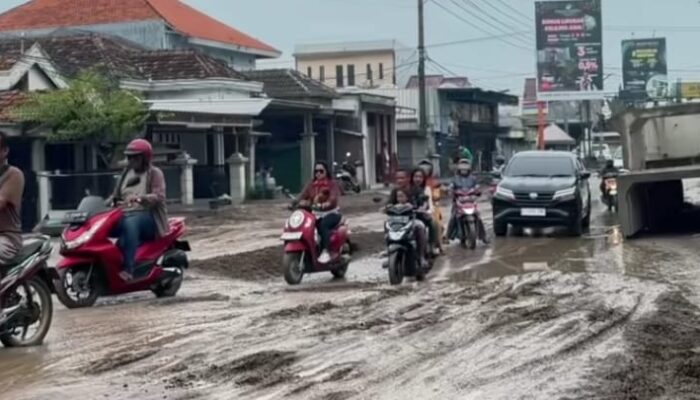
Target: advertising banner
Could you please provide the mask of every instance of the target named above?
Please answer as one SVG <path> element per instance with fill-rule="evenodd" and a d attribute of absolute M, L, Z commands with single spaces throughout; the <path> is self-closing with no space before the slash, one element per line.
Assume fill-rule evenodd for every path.
<path fill-rule="evenodd" d="M 680 85 L 680 97 L 687 99 L 691 99 L 700 98 L 700 82 L 682 82 Z"/>
<path fill-rule="evenodd" d="M 623 87 L 630 98 L 642 100 L 666 98 L 670 95 L 667 75 L 666 38 L 653 38 L 651 39 L 640 39 L 626 40 L 622 42 L 623 78 Z"/>
<path fill-rule="evenodd" d="M 570 1 L 541 1 L 536 3 L 536 15 L 538 94 L 538 100 L 543 101 L 600 99 L 604 97 L 603 88 L 602 17 L 600 0 L 574 0 Z"/>

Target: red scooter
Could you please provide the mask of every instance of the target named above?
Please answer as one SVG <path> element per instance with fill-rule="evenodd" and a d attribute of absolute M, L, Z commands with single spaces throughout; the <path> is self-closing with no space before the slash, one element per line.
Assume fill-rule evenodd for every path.
<path fill-rule="evenodd" d="M 351 246 L 349 238 L 350 232 L 346 222 L 342 221 L 332 234 L 330 244 L 331 261 L 325 265 L 318 262 L 320 237 L 316 227 L 317 216 L 318 211 L 308 208 L 298 207 L 287 220 L 281 238 L 284 242 L 284 275 L 286 282 L 290 285 L 299 285 L 305 273 L 331 272 L 334 277 L 339 279 L 345 277 L 351 258 Z"/>
<path fill-rule="evenodd" d="M 158 297 L 171 297 L 176 295 L 182 283 L 184 271 L 188 266 L 188 260 L 185 252 L 190 250 L 188 242 L 179 239 L 185 234 L 186 228 L 183 218 L 173 218 L 169 220 L 169 233 L 155 241 L 144 244 L 137 249 L 134 281 L 124 281 L 120 276 L 123 263 L 122 254 L 110 236 L 123 215 L 121 208 L 106 208 L 102 197 L 88 196 L 82 200 L 76 212 L 67 213 L 64 221 L 67 225 L 62 234 L 60 251 L 62 258 L 56 266 L 59 276 L 54 282 L 58 299 L 68 308 L 91 307 L 100 296 L 109 296 L 150 290 Z"/>
<path fill-rule="evenodd" d="M 456 220 L 459 224 L 460 238 L 460 242 L 463 247 L 468 247 L 473 250 L 477 247 L 477 238 L 480 233 L 481 225 L 479 218 L 477 206 L 477 201 L 481 193 L 476 190 L 471 190 L 467 191 L 461 190 L 454 192 Z"/>

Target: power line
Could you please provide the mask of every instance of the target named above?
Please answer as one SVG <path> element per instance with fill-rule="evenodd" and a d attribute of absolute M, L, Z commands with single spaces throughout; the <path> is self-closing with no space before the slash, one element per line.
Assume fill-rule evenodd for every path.
<path fill-rule="evenodd" d="M 444 42 L 431 44 L 426 46 L 426 48 L 432 48 L 450 46 L 464 44 L 481 42 L 493 40 L 498 40 L 506 38 L 513 37 L 529 33 L 532 31 L 520 31 L 501 35 L 491 35 L 473 38 Z"/>
<path fill-rule="evenodd" d="M 496 0 L 497 2 L 501 4 L 505 7 L 511 10 L 516 14 L 520 15 L 528 21 L 532 23 L 536 22 L 535 21 L 532 17 L 527 15 L 521 11 L 507 3 L 507 1 L 501 0 Z M 485 0 L 485 3 L 489 3 L 491 1 L 489 0 Z"/>
<path fill-rule="evenodd" d="M 512 15 L 512 14 L 504 12 L 503 10 L 492 4 L 492 1 L 486 1 L 482 4 L 488 5 L 487 6 L 499 13 L 507 17 L 511 20 L 515 22 L 517 24 L 523 24 L 523 21 L 517 17 Z"/>
<path fill-rule="evenodd" d="M 507 25 L 502 21 L 495 17 L 490 13 L 486 11 L 482 8 L 476 3 L 472 0 L 462 0 L 465 5 L 466 6 L 462 6 L 454 0 L 449 0 L 456 5 L 464 10 L 464 11 L 477 18 L 481 21 L 487 24 L 491 27 L 497 30 L 505 33 L 510 32 L 498 25 L 501 24 L 509 28 L 512 28 Z M 485 20 L 477 14 L 473 12 L 468 7 L 470 3 L 481 15 L 495 22 L 495 24 Z M 529 40 L 522 37 L 515 37 L 522 42 L 527 45 L 532 45 L 532 39 Z"/>
<path fill-rule="evenodd" d="M 499 35 L 495 35 L 491 32 L 491 36 L 515 48 L 527 51 L 532 53 L 533 49 L 527 48 L 520 44 L 515 43 L 507 39 L 506 37 L 511 36 L 516 36 L 511 32 L 506 32 L 504 36 L 499 37 Z M 451 15 L 468 25 L 473 26 L 473 22 L 464 18 L 450 9 L 446 7 L 437 0 L 433 0 L 432 3 Z M 486 30 L 480 29 L 484 32 Z M 455 1 L 451 0 L 449 1 Z"/>

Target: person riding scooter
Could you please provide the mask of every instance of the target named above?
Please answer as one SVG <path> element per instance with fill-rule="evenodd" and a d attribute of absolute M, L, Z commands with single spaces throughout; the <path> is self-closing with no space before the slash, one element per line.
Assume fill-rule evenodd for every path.
<path fill-rule="evenodd" d="M 436 245 L 440 253 L 444 252 L 442 246 L 442 239 L 444 235 L 443 214 L 440 206 L 440 202 L 442 195 L 442 184 L 434 175 L 434 168 L 432 162 L 426 159 L 424 159 L 418 163 L 418 167 L 423 170 L 425 177 L 425 184 L 431 190 L 432 210 L 432 218 L 437 230 L 436 234 L 438 239 Z"/>
<path fill-rule="evenodd" d="M 325 162 L 317 162 L 314 169 L 314 178 L 304 189 L 299 198 L 299 205 L 303 207 L 313 207 L 319 210 L 315 212 L 317 219 L 317 227 L 319 232 L 320 238 L 321 253 L 317 261 L 322 264 L 328 264 L 332 258 L 329 251 L 332 231 L 340 224 L 342 218 L 338 204 L 338 200 L 340 196 L 340 191 L 336 183 L 330 175 L 328 167 Z"/>
<path fill-rule="evenodd" d="M 0 131 L 0 280 L 5 275 L 4 266 L 10 263 L 20 251 L 22 249 L 21 224 L 21 213 L 22 199 L 25 183 L 24 175 L 21 170 L 8 164 L 9 147 L 6 134 Z M 0 317 L 4 316 L 2 299 L 0 297 Z"/>
<path fill-rule="evenodd" d="M 387 206 L 392 206 L 398 204 L 398 192 L 403 192 L 413 194 L 411 186 L 410 177 L 409 173 L 405 170 L 399 169 L 395 174 L 395 185 L 390 194 Z M 427 249 L 426 226 L 420 219 L 416 219 L 414 223 L 414 231 L 418 244 L 418 250 L 421 255 L 421 265 L 427 268 L 428 264 L 426 257 L 427 253 Z M 413 196 L 410 196 L 411 205 L 418 210 L 420 204 L 416 204 L 417 197 Z"/>
<path fill-rule="evenodd" d="M 600 177 L 603 178 L 607 176 L 611 177 L 615 177 L 620 174 L 620 170 L 614 166 L 614 160 L 607 160 L 605 166 L 600 172 Z M 604 178 L 601 182 L 600 187 L 601 193 L 605 193 L 605 182 Z"/>
<path fill-rule="evenodd" d="M 474 190 L 478 189 L 479 184 L 476 178 L 472 173 L 471 169 L 471 165 L 466 159 L 462 159 L 458 162 L 457 169 L 457 173 L 450 183 L 450 191 L 454 194 L 460 190 L 465 191 Z M 456 211 L 453 204 L 450 220 L 448 224 L 448 238 L 451 240 L 457 239 L 459 236 L 460 229 L 458 221 L 456 219 Z M 488 241 L 483 223 L 479 215 L 477 215 L 478 223 L 478 232 L 480 240 L 485 244 L 488 244 Z"/>
<path fill-rule="evenodd" d="M 494 160 L 495 162 L 491 173 L 502 174 L 505 167 L 506 161 L 505 157 L 501 155 L 497 155 Z"/>
<path fill-rule="evenodd" d="M 165 235 L 168 230 L 168 222 L 165 201 L 165 179 L 162 170 L 152 165 L 153 151 L 151 144 L 146 139 L 135 139 L 129 143 L 124 153 L 128 163 L 117 183 L 114 193 L 108 201 L 108 205 L 120 207 L 124 210 L 124 216 L 111 235 L 118 238 L 118 246 L 122 252 L 124 265 L 121 276 L 124 281 L 132 280 L 135 266 L 136 251 L 141 244 Z"/>

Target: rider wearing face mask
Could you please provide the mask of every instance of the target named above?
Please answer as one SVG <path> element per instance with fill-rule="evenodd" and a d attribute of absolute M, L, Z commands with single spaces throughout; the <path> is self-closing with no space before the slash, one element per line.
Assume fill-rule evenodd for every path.
<path fill-rule="evenodd" d="M 124 215 L 112 235 L 118 238 L 118 246 L 123 254 L 124 270 L 120 275 L 126 281 L 133 279 L 136 251 L 141 244 L 155 239 L 166 234 L 168 230 L 167 214 L 165 202 L 165 179 L 162 170 L 152 165 L 153 150 L 151 144 L 143 139 L 136 139 L 129 143 L 124 153 L 127 158 L 128 164 L 118 182 L 110 202 L 124 210 Z"/>
<path fill-rule="evenodd" d="M 466 191 L 478 189 L 479 184 L 477 178 L 472 174 L 471 165 L 469 161 L 465 159 L 460 159 L 457 165 L 457 173 L 450 183 L 450 189 L 453 193 L 459 190 Z M 456 223 L 456 213 L 453 205 L 453 208 L 448 226 L 448 239 L 455 239 L 459 237 L 459 224 Z M 479 228 L 479 235 L 481 240 L 486 244 L 489 242 L 486 236 L 482 220 L 477 213 Z"/>

